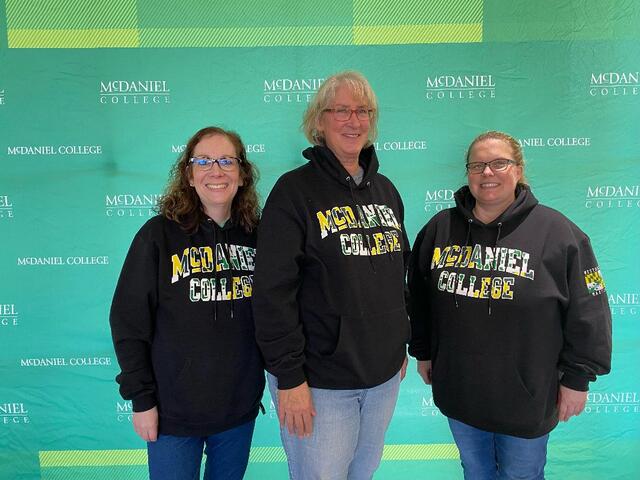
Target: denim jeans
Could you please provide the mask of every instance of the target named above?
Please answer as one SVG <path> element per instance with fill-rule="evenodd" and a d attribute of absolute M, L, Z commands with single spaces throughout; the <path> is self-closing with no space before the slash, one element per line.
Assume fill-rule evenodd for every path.
<path fill-rule="evenodd" d="M 546 461 L 547 445 L 549 434 L 530 439 L 489 432 L 475 428 L 459 421 L 449 418 L 449 425 L 460 454 L 465 480 L 509 480 L 513 479 L 530 480 L 544 480 L 544 468 Z"/>
<path fill-rule="evenodd" d="M 198 480 L 200 476 L 200 470 L 204 447 L 204 452 L 207 457 L 205 465 L 204 480 L 241 480 L 246 470 L 248 461 L 251 442 L 255 424 L 255 419 L 240 426 L 206 437 L 183 437 L 167 435 L 159 435 L 157 441 L 147 443 L 149 471 L 151 480 Z"/>
<path fill-rule="evenodd" d="M 371 479 L 380 462 L 384 445 L 384 437 L 395 407 L 399 389 L 400 377 L 399 373 L 385 383 L 369 389 L 337 390 L 311 388 L 312 398 L 316 413 L 313 419 L 313 431 L 310 437 L 300 439 L 294 435 L 290 435 L 286 427 L 281 430 L 281 438 L 287 456 L 291 480 L 350 480 Z M 277 409 L 277 378 L 268 373 L 267 377 L 272 398 Z"/>

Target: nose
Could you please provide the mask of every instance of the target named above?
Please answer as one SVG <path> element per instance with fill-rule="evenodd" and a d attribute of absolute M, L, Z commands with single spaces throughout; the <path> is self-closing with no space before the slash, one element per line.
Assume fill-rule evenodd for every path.
<path fill-rule="evenodd" d="M 357 116 L 356 112 L 352 110 L 351 113 L 351 114 L 347 122 L 350 126 L 351 125 L 358 127 L 360 126 L 362 122 Z"/>
<path fill-rule="evenodd" d="M 483 176 L 489 176 L 489 175 L 493 176 L 494 174 L 493 169 L 492 171 L 488 164 L 486 164 L 482 173 Z"/>
<path fill-rule="evenodd" d="M 220 167 L 220 166 L 216 161 L 211 167 L 210 171 L 208 173 L 215 176 L 221 176 L 225 173 L 224 172 Z"/>

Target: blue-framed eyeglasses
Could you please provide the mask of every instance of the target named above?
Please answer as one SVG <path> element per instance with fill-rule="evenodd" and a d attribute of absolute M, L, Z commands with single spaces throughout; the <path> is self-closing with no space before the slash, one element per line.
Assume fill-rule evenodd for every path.
<path fill-rule="evenodd" d="M 222 157 L 213 159 L 207 157 L 199 156 L 190 158 L 189 163 L 193 164 L 196 169 L 204 171 L 207 171 L 211 169 L 214 163 L 218 164 L 221 170 L 226 171 L 232 171 L 236 169 L 241 162 L 241 159 L 231 156 L 222 156 Z"/>

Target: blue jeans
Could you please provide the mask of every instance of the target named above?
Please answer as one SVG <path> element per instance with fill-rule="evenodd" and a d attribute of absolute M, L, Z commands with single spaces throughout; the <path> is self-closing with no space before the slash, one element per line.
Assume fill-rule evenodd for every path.
<path fill-rule="evenodd" d="M 509 480 L 513 479 L 530 480 L 544 480 L 544 468 L 546 461 L 547 445 L 549 433 L 540 437 L 529 439 L 484 431 L 453 419 L 449 418 L 449 425 L 460 454 L 465 480 Z"/>
<path fill-rule="evenodd" d="M 167 435 L 159 435 L 157 441 L 147 443 L 149 471 L 151 480 L 198 480 L 200 476 L 200 470 L 204 447 L 204 452 L 207 457 L 205 465 L 204 480 L 241 480 L 246 470 L 248 461 L 251 442 L 255 424 L 255 419 L 240 426 L 206 437 L 183 437 Z"/>
<path fill-rule="evenodd" d="M 313 418 L 313 430 L 310 437 L 300 439 L 294 435 L 290 435 L 286 427 L 281 430 L 281 438 L 287 456 L 290 476 L 292 480 L 348 480 L 371 479 L 380 462 L 384 445 L 384 437 L 395 407 L 399 389 L 400 377 L 399 373 L 379 386 L 367 389 L 337 390 L 311 388 L 312 398 L 317 415 Z M 277 409 L 277 378 L 268 373 L 269 389 Z"/>

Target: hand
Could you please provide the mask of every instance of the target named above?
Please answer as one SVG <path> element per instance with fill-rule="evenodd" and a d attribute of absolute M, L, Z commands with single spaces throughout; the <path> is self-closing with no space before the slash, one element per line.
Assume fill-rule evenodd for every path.
<path fill-rule="evenodd" d="M 400 372 L 400 379 L 401 381 L 405 378 L 408 364 L 408 358 L 405 354 L 405 358 L 402 365 Z"/>
<path fill-rule="evenodd" d="M 296 435 L 300 438 L 307 437 L 311 435 L 313 428 L 313 422 L 312 417 L 316 415 L 312 399 L 311 391 L 306 381 L 300 385 L 291 389 L 283 390 L 278 390 L 278 414 L 281 428 L 286 427 L 291 435 Z"/>
<path fill-rule="evenodd" d="M 417 365 L 417 369 L 418 373 L 422 378 L 425 384 L 432 385 L 432 364 L 431 360 L 423 361 L 418 360 Z"/>
<path fill-rule="evenodd" d="M 157 407 L 155 407 L 143 412 L 133 412 L 133 424 L 135 432 L 145 441 L 155 442 L 157 440 L 158 426 L 158 414 Z"/>
<path fill-rule="evenodd" d="M 565 422 L 569 420 L 571 416 L 578 416 L 583 410 L 585 406 L 588 392 L 579 391 L 573 390 L 560 384 L 559 388 L 557 404 L 559 420 Z"/>

